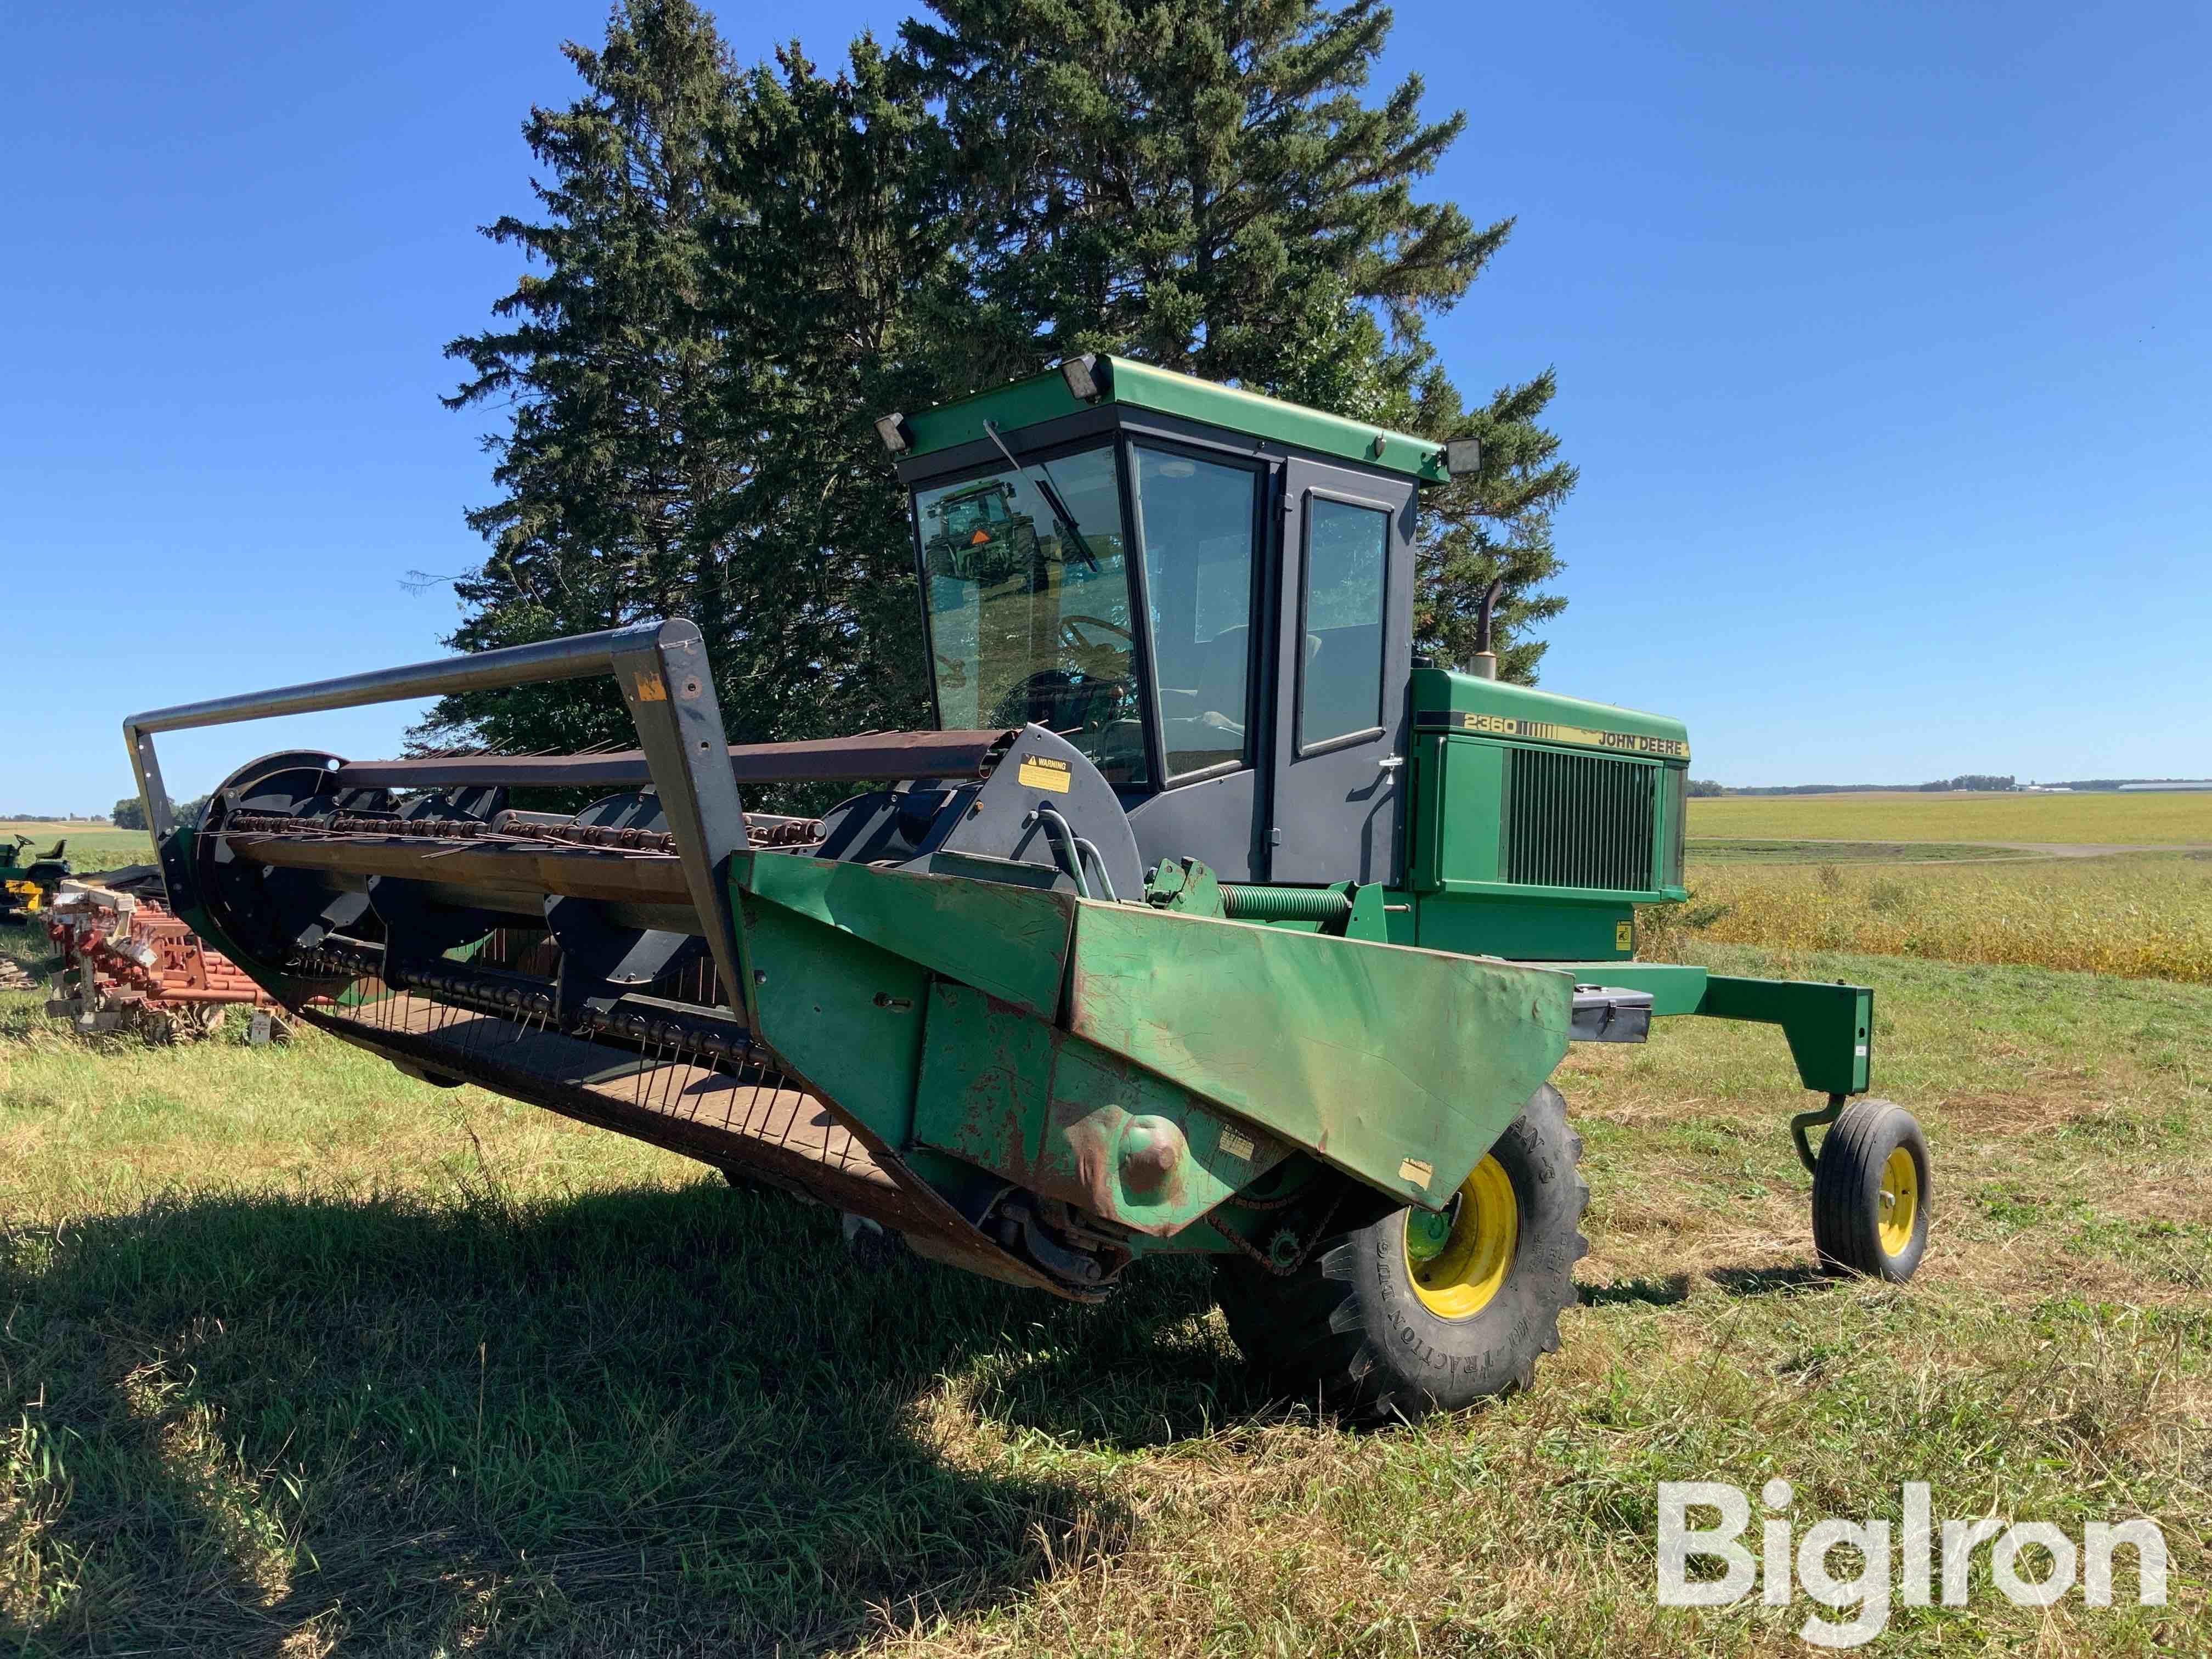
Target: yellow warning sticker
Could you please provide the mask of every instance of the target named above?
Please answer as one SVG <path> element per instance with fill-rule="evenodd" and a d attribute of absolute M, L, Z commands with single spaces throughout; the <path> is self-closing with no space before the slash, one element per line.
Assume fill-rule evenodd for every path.
<path fill-rule="evenodd" d="M 1235 1130 L 1225 1127 L 1221 1132 L 1218 1142 L 1219 1149 L 1224 1154 L 1244 1161 L 1249 1161 L 1255 1149 L 1254 1141 Z"/>
<path fill-rule="evenodd" d="M 1041 756 L 1025 756 L 1020 759 L 1017 774 L 1018 783 L 1024 787 L 1040 788 L 1060 793 L 1068 793 L 1072 786 L 1072 769 L 1067 762 L 1057 758 Z"/>
<path fill-rule="evenodd" d="M 633 678 L 635 695 L 639 702 L 666 702 L 667 698 L 665 685 L 657 672 L 648 670 L 636 672 Z"/>
<path fill-rule="evenodd" d="M 1427 1162 L 1407 1158 L 1401 1162 L 1399 1171 L 1401 1179 L 1424 1188 L 1427 1187 L 1433 1176 L 1433 1166 Z"/>
<path fill-rule="evenodd" d="M 1615 949 L 1626 952 L 1633 949 L 1633 928 L 1632 921 L 1623 920 L 1616 923 L 1615 934 Z"/>

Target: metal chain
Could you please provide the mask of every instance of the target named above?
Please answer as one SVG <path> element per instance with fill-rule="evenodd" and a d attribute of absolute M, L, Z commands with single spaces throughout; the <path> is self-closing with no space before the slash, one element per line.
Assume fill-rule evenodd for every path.
<path fill-rule="evenodd" d="M 1288 1194 L 1270 1198 L 1255 1198 L 1239 1194 L 1231 1195 L 1222 1201 L 1224 1205 L 1257 1212 L 1269 1212 L 1281 1209 L 1301 1201 L 1310 1195 L 1304 1188 Z"/>
<path fill-rule="evenodd" d="M 672 833 L 640 829 L 567 823 L 527 824 L 517 830 L 471 820 L 434 818 L 403 819 L 396 816 L 337 813 L 325 819 L 280 814 L 240 812 L 223 822 L 222 833 L 246 834 L 368 836 L 405 838 L 515 842 L 550 842 L 596 848 L 675 854 L 678 850 Z M 802 847 L 821 840 L 820 821 L 804 818 L 759 823 L 746 817 L 748 843 L 756 847 Z"/>
<path fill-rule="evenodd" d="M 1284 1264 L 1277 1264 L 1266 1251 L 1253 1244 L 1241 1234 L 1225 1228 L 1216 1228 L 1233 1245 L 1265 1267 L 1275 1277 L 1288 1277 L 1301 1269 L 1328 1235 L 1328 1228 L 1344 1197 L 1340 1189 L 1322 1213 L 1307 1244 L 1292 1261 Z"/>

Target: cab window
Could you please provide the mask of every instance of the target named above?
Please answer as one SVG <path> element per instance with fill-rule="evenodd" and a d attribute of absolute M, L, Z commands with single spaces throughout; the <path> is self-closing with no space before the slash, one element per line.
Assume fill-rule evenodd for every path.
<path fill-rule="evenodd" d="M 1381 725 L 1385 584 L 1389 522 L 1388 511 L 1309 493 L 1305 498 L 1304 636 L 1299 677 L 1297 744 L 1303 750 Z"/>
<path fill-rule="evenodd" d="M 1250 694 L 1255 511 L 1260 475 L 1253 470 L 1137 445 L 1134 455 L 1138 531 L 1141 538 L 1166 775 L 1171 778 L 1252 758 Z"/>
<path fill-rule="evenodd" d="M 1148 778 L 1134 658 L 1129 573 L 1121 531 L 1119 471 L 1113 447 L 1102 447 L 960 483 L 915 492 L 933 678 L 942 724 L 949 730 L 1040 724 L 1065 737 L 1116 785 L 1142 785 Z M 1060 523 L 1036 478 L 1048 478 L 1074 521 Z"/>

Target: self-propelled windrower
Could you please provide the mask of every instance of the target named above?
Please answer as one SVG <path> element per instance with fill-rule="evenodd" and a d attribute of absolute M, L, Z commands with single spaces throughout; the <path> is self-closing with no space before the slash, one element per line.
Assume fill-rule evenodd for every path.
<path fill-rule="evenodd" d="M 191 923 L 300 1016 L 435 1083 L 474 1083 L 830 1205 L 942 1261 L 1078 1299 L 1107 1295 L 1147 1255 L 1211 1254 L 1232 1334 L 1255 1364 L 1355 1411 L 1453 1407 L 1525 1382 L 1571 1304 L 1587 1188 L 1553 1072 L 1571 1041 L 1641 1042 L 1654 1018 L 1694 1014 L 1778 1024 L 1818 1108 L 1791 1121 L 1813 1181 L 1814 1243 L 1830 1266 L 1902 1280 L 1918 1264 L 1929 1214 L 1927 1151 L 1909 1114 L 1868 1099 L 1873 997 L 1864 987 L 1752 980 L 1634 960 L 1634 907 L 1681 900 L 1688 741 L 1678 721 L 1497 681 L 1486 653 L 1459 672 L 1413 657 L 1415 496 L 1470 457 L 1424 441 L 1121 360 L 1090 357 L 947 407 L 878 422 L 909 495 L 937 729 L 795 744 L 728 744 L 700 631 L 678 619 L 136 715 L 125 729 L 172 896 Z M 186 727 L 599 674 L 614 678 L 637 730 L 636 749 L 586 755 L 351 760 L 310 750 L 264 756 L 222 783 L 197 830 L 175 829 L 155 757 L 155 734 Z M 860 791 L 816 821 L 744 811 L 748 790 L 841 781 Z M 512 810 L 508 791 L 545 786 L 599 794 L 574 816 Z"/>

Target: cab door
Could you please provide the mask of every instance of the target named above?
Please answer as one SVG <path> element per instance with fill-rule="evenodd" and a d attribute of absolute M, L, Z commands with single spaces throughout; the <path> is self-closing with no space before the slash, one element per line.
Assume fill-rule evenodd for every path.
<path fill-rule="evenodd" d="M 1412 480 L 1292 459 L 1283 470 L 1283 554 L 1275 659 L 1269 879 L 1294 884 L 1399 880 L 1411 648 L 1414 493 Z"/>

